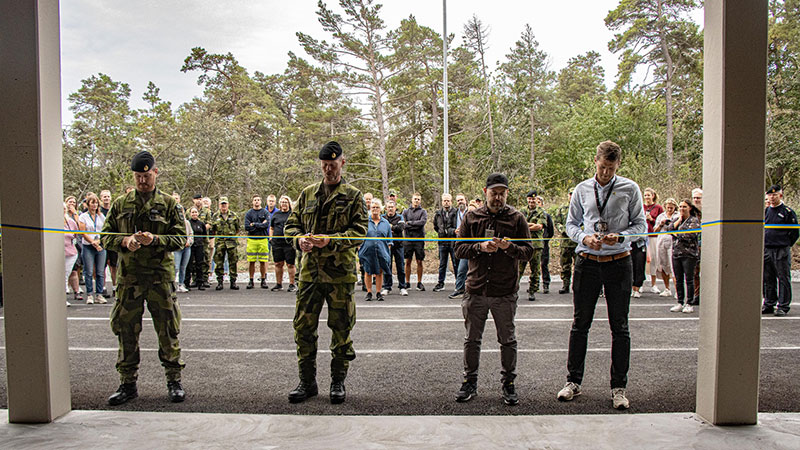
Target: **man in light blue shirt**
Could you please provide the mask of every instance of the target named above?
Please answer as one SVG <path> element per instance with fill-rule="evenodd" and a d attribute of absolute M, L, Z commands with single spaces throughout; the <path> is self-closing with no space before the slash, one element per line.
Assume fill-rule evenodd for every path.
<path fill-rule="evenodd" d="M 566 228 L 568 236 L 577 243 L 573 285 L 574 317 L 569 339 L 568 372 L 567 383 L 557 396 L 560 401 L 568 401 L 580 394 L 589 332 L 599 294 L 603 290 L 605 294 L 612 337 L 612 355 L 611 378 L 612 404 L 615 409 L 626 409 L 630 406 L 626 395 L 627 375 L 630 357 L 630 337 L 628 327 L 628 314 L 632 286 L 631 235 L 647 232 L 641 193 L 637 183 L 615 174 L 621 163 L 621 150 L 618 144 L 607 140 L 599 145 L 594 160 L 597 172 L 595 176 L 580 183 L 574 190 L 570 205 Z"/>

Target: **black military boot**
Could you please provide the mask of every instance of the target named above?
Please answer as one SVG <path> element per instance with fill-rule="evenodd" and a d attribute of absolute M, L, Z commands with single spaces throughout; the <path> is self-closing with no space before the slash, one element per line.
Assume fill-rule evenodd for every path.
<path fill-rule="evenodd" d="M 121 384 L 115 394 L 111 395 L 108 399 L 108 404 L 112 406 L 120 405 L 138 397 L 138 393 L 136 383 L 125 383 Z"/>
<path fill-rule="evenodd" d="M 289 393 L 288 398 L 290 403 L 298 403 L 302 402 L 311 397 L 318 395 L 318 387 L 316 381 L 307 382 L 301 381 L 296 388 Z"/>
<path fill-rule="evenodd" d="M 215 288 L 215 290 L 219 291 L 223 289 L 223 281 L 222 279 L 218 279 L 217 281 L 217 285 Z"/>
<path fill-rule="evenodd" d="M 543 286 L 542 293 L 545 294 L 549 294 L 549 284 L 544 284 Z"/>
<path fill-rule="evenodd" d="M 568 281 L 567 283 L 564 283 L 563 287 L 557 292 L 560 294 L 566 294 L 570 292 L 570 289 Z"/>
<path fill-rule="evenodd" d="M 531 293 L 528 294 L 528 301 L 536 301 L 535 294 L 531 292 Z"/>
<path fill-rule="evenodd" d="M 182 387 L 180 381 L 167 381 L 168 397 L 171 402 L 176 403 L 183 402 L 185 399 L 185 392 Z"/>
<path fill-rule="evenodd" d="M 344 381 L 338 381 L 334 380 L 331 384 L 330 391 L 330 400 L 331 404 L 340 404 L 345 401 L 346 395 Z"/>
<path fill-rule="evenodd" d="M 231 280 L 230 283 L 230 289 L 233 290 L 238 290 L 240 289 L 236 283 L 236 280 Z"/>
<path fill-rule="evenodd" d="M 246 289 L 253 289 L 254 287 L 254 281 L 251 277 L 246 287 Z"/>

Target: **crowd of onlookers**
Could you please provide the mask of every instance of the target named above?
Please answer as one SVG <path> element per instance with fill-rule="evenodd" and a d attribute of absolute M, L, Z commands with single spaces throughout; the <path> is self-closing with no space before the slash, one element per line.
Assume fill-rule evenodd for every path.
<path fill-rule="evenodd" d="M 209 277 L 216 278 L 218 291 L 226 280 L 236 291 L 239 235 L 244 230 L 247 239 L 246 252 L 250 279 L 246 288 L 255 288 L 255 267 L 259 267 L 261 288 L 270 289 L 266 282 L 269 263 L 273 262 L 276 279 L 273 291 L 282 290 L 285 274 L 288 279 L 288 291 L 295 291 L 297 253 L 290 240 L 280 237 L 293 206 L 290 197 L 269 195 L 263 207 L 260 194 L 252 197 L 252 208 L 245 213 L 243 225 L 239 214 L 230 210 L 227 197 L 220 197 L 215 212 L 210 198 L 196 195 L 188 209 L 181 205 L 179 193 L 173 193 L 184 218 L 188 238 L 185 249 L 174 252 L 177 292 L 210 288 Z M 408 208 L 399 207 L 396 191 L 391 190 L 385 203 L 368 192 L 364 196 L 369 217 L 368 236 L 383 240 L 365 240 L 359 251 L 362 289 L 367 292 L 365 299 L 382 301 L 395 287 L 403 297 L 408 295 L 416 259 L 416 291 L 426 290 L 422 280 L 425 253 L 426 226 L 431 223 L 438 239 L 438 281 L 432 291 L 443 291 L 448 266 L 456 278 L 455 289 L 448 297 L 454 299 L 463 297 L 467 267 L 466 260 L 458 261 L 453 251 L 459 228 L 467 212 L 483 205 L 480 197 L 468 201 L 466 195 L 443 194 L 440 205 L 430 217 L 419 193 L 412 194 Z M 648 274 L 650 279 L 649 292 L 678 300 L 670 311 L 689 313 L 699 304 L 701 233 L 685 232 L 700 229 L 702 220 L 702 189 L 693 189 L 690 198 L 668 198 L 661 203 L 655 189 L 646 188 L 642 195 L 649 236 L 634 237 L 632 244 L 633 298 L 641 297 Z M 100 246 L 99 234 L 91 233 L 101 231 L 112 200 L 111 192 L 103 189 L 99 196 L 90 192 L 80 202 L 71 195 L 64 201 L 64 229 L 89 233 L 64 235 L 67 291 L 72 291 L 74 300 L 86 300 L 86 304 L 104 303 L 113 295 L 104 290 L 107 266 L 113 287 L 116 283 L 117 253 Z M 791 294 L 788 282 L 791 253 L 770 251 L 770 236 L 779 235 L 779 248 L 791 247 L 796 239 L 796 230 L 767 230 L 765 262 L 765 313 L 788 310 Z M 542 270 L 531 271 L 531 283 L 538 288 L 538 276 L 542 277 L 541 292 L 549 292 L 549 252 L 551 239 L 555 248 L 561 248 L 561 271 L 565 284 L 559 293 L 568 293 L 572 260 L 563 254 L 570 251 L 563 234 L 555 235 L 554 228 L 563 230 L 565 215 L 545 211 L 542 197 L 531 191 L 528 206 L 521 210 L 529 217 L 540 207 L 547 220 L 540 234 L 545 250 L 537 264 Z M 770 214 L 771 209 L 784 208 L 780 187 L 774 187 L 765 200 L 765 222 L 785 219 L 787 212 Z M 663 290 L 656 285 L 659 278 L 664 284 Z M 769 283 L 767 278 L 777 279 L 777 283 Z M 529 300 L 534 300 L 534 292 L 529 292 Z"/>

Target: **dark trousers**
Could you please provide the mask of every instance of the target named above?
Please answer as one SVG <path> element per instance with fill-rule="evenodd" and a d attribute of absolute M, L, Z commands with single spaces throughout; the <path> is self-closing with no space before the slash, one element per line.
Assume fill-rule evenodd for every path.
<path fill-rule="evenodd" d="M 791 262 L 791 247 L 770 248 L 765 248 L 764 253 L 764 269 L 763 273 L 764 295 L 765 296 L 764 307 L 771 308 L 777 307 L 787 312 L 789 311 L 792 298 L 791 283 L 791 274 L 790 270 Z"/>
<path fill-rule="evenodd" d="M 468 271 L 468 259 L 459 259 L 458 268 L 457 272 L 456 279 L 455 291 L 459 291 L 463 292 L 465 288 L 465 282 L 467 277 Z"/>
<path fill-rule="evenodd" d="M 205 245 L 201 246 L 192 246 L 192 248 L 189 265 L 187 268 L 186 279 L 186 286 L 188 287 L 193 278 L 198 285 L 204 282 L 208 279 L 207 272 L 205 272 L 207 266 L 205 249 L 208 246 Z"/>
<path fill-rule="evenodd" d="M 404 249 L 402 245 L 391 245 L 389 266 L 392 267 L 392 259 L 394 262 L 398 280 L 398 289 L 409 288 L 405 284 L 405 280 Z M 393 282 L 392 273 L 389 272 L 384 274 L 383 289 L 391 291 Z"/>
<path fill-rule="evenodd" d="M 631 254 L 633 277 L 632 286 L 638 288 L 642 287 L 646 278 L 646 248 L 643 244 L 640 248 L 637 243 L 632 244 Z"/>
<path fill-rule="evenodd" d="M 451 246 L 439 245 L 439 256 L 438 283 L 443 284 L 445 280 L 447 267 L 448 257 L 452 264 L 452 271 L 454 276 L 456 276 L 458 260 L 455 256 L 455 249 Z"/>
<path fill-rule="evenodd" d="M 469 381 L 477 382 L 482 336 L 489 311 L 491 312 L 496 328 L 498 341 L 500 345 L 501 367 L 501 379 L 503 383 L 514 380 L 516 376 L 517 345 L 514 320 L 517 306 L 517 293 L 502 297 L 488 297 L 465 293 L 462 303 L 462 311 L 465 322 L 466 331 L 464 345 L 464 378 Z"/>
<path fill-rule="evenodd" d="M 694 283 L 694 275 L 698 260 L 694 257 L 677 257 L 673 256 L 672 263 L 674 275 L 676 279 L 675 286 L 679 304 L 684 304 L 684 298 L 686 304 L 695 305 L 696 303 L 694 295 L 695 290 Z M 684 283 L 686 291 L 684 291 Z"/>
<path fill-rule="evenodd" d="M 574 315 L 569 339 L 568 362 L 568 381 L 580 384 L 583 378 L 588 341 L 588 335 L 592 322 L 595 308 L 601 288 L 604 289 L 612 338 L 611 388 L 626 388 L 630 357 L 630 337 L 628 325 L 628 317 L 632 283 L 632 265 L 631 258 L 627 257 L 614 261 L 601 263 L 579 256 L 577 256 L 573 277 L 573 295 Z"/>
<path fill-rule="evenodd" d="M 700 300 L 700 263 L 701 247 L 698 247 L 698 254 L 697 263 L 694 270 L 694 298 L 695 304 L 699 304 Z"/>
<path fill-rule="evenodd" d="M 551 281 L 549 269 L 550 253 L 549 240 L 545 240 L 541 257 L 541 275 L 543 287 L 549 287 L 550 281 Z"/>

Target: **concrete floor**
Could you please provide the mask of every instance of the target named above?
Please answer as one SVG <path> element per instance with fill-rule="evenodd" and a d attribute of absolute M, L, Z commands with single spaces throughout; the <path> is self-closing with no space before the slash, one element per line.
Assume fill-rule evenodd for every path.
<path fill-rule="evenodd" d="M 320 416 L 84 411 L 74 411 L 50 424 L 40 425 L 7 424 L 7 410 L 0 410 L 0 447 L 19 449 L 103 448 L 150 449 L 202 448 L 206 449 L 259 448 L 474 448 L 619 449 L 630 448 L 687 449 L 800 449 L 800 413 L 760 414 L 758 426 L 714 427 L 687 413 L 619 415 L 565 416 Z"/>

